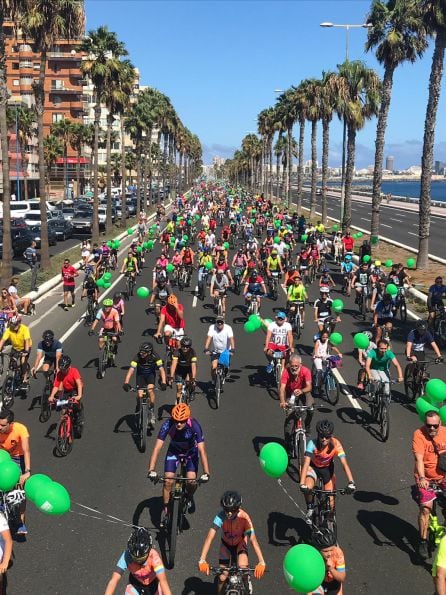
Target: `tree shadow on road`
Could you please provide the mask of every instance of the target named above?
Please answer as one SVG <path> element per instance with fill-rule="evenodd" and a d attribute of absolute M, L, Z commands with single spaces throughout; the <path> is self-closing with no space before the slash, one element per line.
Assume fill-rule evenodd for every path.
<path fill-rule="evenodd" d="M 252 439 L 254 449 L 257 455 L 259 455 L 261 448 L 266 444 L 270 442 L 275 442 L 281 444 L 285 449 L 285 444 L 284 439 L 279 437 L 265 436 L 257 436 Z"/>
<path fill-rule="evenodd" d="M 201 578 L 195 577 L 190 577 L 185 580 L 183 590 L 181 591 L 181 595 L 215 595 L 216 591 L 216 587 L 214 586 L 214 582 L 204 582 Z"/>
<path fill-rule="evenodd" d="M 310 534 L 308 526 L 303 519 L 294 517 L 278 512 L 271 512 L 268 517 L 267 523 L 268 529 L 268 543 L 275 546 L 284 547 L 294 546 L 309 538 Z"/>

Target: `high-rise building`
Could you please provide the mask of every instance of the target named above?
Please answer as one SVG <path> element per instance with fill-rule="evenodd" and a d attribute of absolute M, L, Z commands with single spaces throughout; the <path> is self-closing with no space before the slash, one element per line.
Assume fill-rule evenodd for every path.
<path fill-rule="evenodd" d="M 392 156 L 387 156 L 386 159 L 386 164 L 385 169 L 392 172 L 394 171 L 394 157 Z"/>

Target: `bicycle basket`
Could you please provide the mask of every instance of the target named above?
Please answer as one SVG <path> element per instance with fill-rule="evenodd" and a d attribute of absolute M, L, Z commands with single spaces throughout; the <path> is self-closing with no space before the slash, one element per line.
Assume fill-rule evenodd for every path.
<path fill-rule="evenodd" d="M 329 356 L 331 357 L 327 358 L 328 363 L 331 368 L 338 368 L 342 367 L 342 358 L 339 356 Z"/>
<path fill-rule="evenodd" d="M 221 353 L 220 353 L 218 361 L 219 364 L 225 367 L 229 367 L 230 361 L 230 353 L 228 349 L 226 349 L 226 350 Z"/>

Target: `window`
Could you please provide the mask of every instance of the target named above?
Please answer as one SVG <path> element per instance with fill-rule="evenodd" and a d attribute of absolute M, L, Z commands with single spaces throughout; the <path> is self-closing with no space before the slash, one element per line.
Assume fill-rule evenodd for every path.
<path fill-rule="evenodd" d="M 19 47 L 19 51 L 22 52 L 31 52 L 32 50 L 31 46 L 28 44 L 20 44 Z"/>
<path fill-rule="evenodd" d="M 60 104 L 61 102 L 61 97 L 57 95 L 54 95 L 53 98 L 53 104 L 56 105 Z"/>
<path fill-rule="evenodd" d="M 52 89 L 63 89 L 64 87 L 64 81 L 62 80 L 53 80 L 51 86 Z"/>
<path fill-rule="evenodd" d="M 35 71 L 36 70 L 40 70 L 40 64 L 39 62 L 35 62 L 33 67 Z"/>
<path fill-rule="evenodd" d="M 19 68 L 19 63 L 17 62 L 13 62 L 12 65 L 12 70 L 18 70 Z"/>
<path fill-rule="evenodd" d="M 18 79 L 14 79 L 13 82 L 13 86 L 18 86 L 20 85 L 20 81 Z"/>
<path fill-rule="evenodd" d="M 61 113 L 53 113 L 52 118 L 52 122 L 55 123 L 63 120 L 64 119 L 64 115 Z"/>
<path fill-rule="evenodd" d="M 60 69 L 60 68 L 59 64 L 55 63 L 53 66 L 53 71 L 54 73 L 58 73 Z"/>
<path fill-rule="evenodd" d="M 22 68 L 32 68 L 33 66 L 33 64 L 31 60 L 22 60 L 19 65 L 21 69 Z"/>

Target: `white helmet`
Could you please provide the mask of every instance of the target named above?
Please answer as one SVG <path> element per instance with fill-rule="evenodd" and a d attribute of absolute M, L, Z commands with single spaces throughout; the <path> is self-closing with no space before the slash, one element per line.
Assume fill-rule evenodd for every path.
<path fill-rule="evenodd" d="M 320 293 L 323 294 L 325 293 L 328 294 L 330 290 L 329 291 L 329 287 L 323 286 L 324 287 L 320 287 Z"/>

